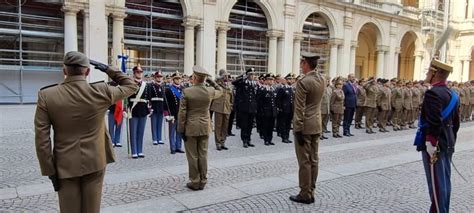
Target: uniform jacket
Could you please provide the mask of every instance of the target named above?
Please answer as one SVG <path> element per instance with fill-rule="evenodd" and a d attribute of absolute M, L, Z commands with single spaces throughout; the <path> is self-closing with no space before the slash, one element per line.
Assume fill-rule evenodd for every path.
<path fill-rule="evenodd" d="M 175 117 L 175 119 L 177 119 L 180 102 L 181 99 L 178 94 L 173 93 L 171 87 L 174 87 L 181 95 L 182 97 L 182 87 L 177 87 L 174 85 L 169 85 L 169 86 L 165 88 L 165 103 L 164 108 L 167 112 L 168 110 L 170 114 L 171 115 Z"/>
<path fill-rule="evenodd" d="M 257 85 L 255 82 L 244 79 L 241 77 L 232 82 L 232 83 L 236 88 L 236 93 L 240 94 L 239 95 L 238 99 L 236 103 L 239 106 L 235 109 L 238 111 L 247 113 L 256 114 L 257 112 L 257 101 L 256 97 L 257 89 Z"/>
<path fill-rule="evenodd" d="M 470 105 L 474 105 L 474 86 L 471 86 L 470 89 Z"/>
<path fill-rule="evenodd" d="M 277 90 L 277 97 L 276 104 L 277 102 L 277 107 L 282 113 L 293 114 L 293 106 L 294 92 L 294 88 L 290 85 L 281 85 Z"/>
<path fill-rule="evenodd" d="M 259 111 L 260 111 L 262 116 L 269 117 L 276 117 L 277 113 L 276 99 L 277 93 L 275 89 L 273 87 L 269 86 L 263 86 L 258 90 L 257 99 L 257 103 L 259 107 Z"/>
<path fill-rule="evenodd" d="M 345 99 L 344 100 L 344 105 L 345 107 L 354 108 L 357 106 L 357 92 L 355 86 L 354 84 L 354 86 L 348 81 L 344 83 L 342 90 L 343 90 Z"/>
<path fill-rule="evenodd" d="M 379 91 L 378 90 L 378 86 L 374 84 L 366 83 L 368 84 L 364 85 L 364 89 L 366 90 L 366 97 L 364 105 L 365 107 L 376 108 L 377 106 L 377 96 Z"/>
<path fill-rule="evenodd" d="M 207 136 L 211 131 L 210 106 L 212 101 L 222 96 L 222 92 L 220 89 L 216 89 L 212 87 L 207 87 L 203 84 L 196 84 L 191 87 L 187 88 L 183 90 L 183 96 L 181 100 L 179 110 L 177 132 L 183 133 L 187 136 Z"/>
<path fill-rule="evenodd" d="M 140 88 L 141 84 L 145 84 L 146 85 L 144 90 L 140 98 L 138 98 L 137 99 L 138 91 L 130 96 L 128 99 L 128 108 L 132 108 L 134 101 L 135 100 L 139 99 L 140 100 L 132 110 L 132 117 L 146 117 L 150 112 L 150 110 L 148 106 L 149 96 L 149 84 L 144 81 L 142 81 L 137 84 Z"/>
<path fill-rule="evenodd" d="M 418 88 L 414 87 L 411 88 L 412 92 L 412 99 L 413 109 L 418 109 L 420 107 L 421 103 L 421 92 Z"/>
<path fill-rule="evenodd" d="M 455 143 L 460 124 L 459 106 L 459 102 L 450 115 L 444 120 L 441 119 L 441 111 L 449 104 L 451 97 L 450 89 L 446 87 L 445 83 L 437 83 L 439 84 L 434 84 L 432 88 L 425 93 L 425 97 L 422 105 L 421 114 L 421 118 L 428 124 L 428 128 L 424 128 L 423 130 L 426 135 L 431 135 L 438 140 L 440 151 L 444 152 L 446 151 L 450 152 L 454 152 Z M 417 150 L 424 150 L 427 148 L 423 146 Z"/>
<path fill-rule="evenodd" d="M 402 110 L 403 108 L 403 104 L 405 92 L 403 89 L 404 88 L 396 87 L 392 89 L 392 107 L 397 110 Z"/>
<path fill-rule="evenodd" d="M 162 113 L 164 110 L 164 104 L 165 106 L 164 97 L 165 92 L 164 89 L 163 84 L 158 84 L 158 83 L 154 81 L 150 83 L 149 82 L 148 91 L 149 97 L 149 101 L 151 104 L 151 108 L 156 112 Z"/>
<path fill-rule="evenodd" d="M 220 98 L 216 99 L 212 102 L 210 110 L 219 113 L 225 114 L 229 114 L 232 112 L 233 98 L 233 91 L 231 86 L 226 84 L 220 84 L 222 88 L 222 95 Z"/>
<path fill-rule="evenodd" d="M 409 89 L 407 87 L 403 89 L 404 91 L 403 108 L 406 110 L 412 110 L 413 108 L 413 92 L 410 87 Z"/>
<path fill-rule="evenodd" d="M 111 79 L 118 83 L 119 87 L 107 85 L 105 82 L 88 84 L 84 76 L 69 76 L 60 84 L 41 89 L 38 94 L 38 99 L 35 117 L 35 144 L 42 175 L 46 176 L 57 175 L 61 179 L 81 176 L 103 170 L 107 164 L 115 161 L 111 140 L 105 125 L 105 113 L 112 104 L 129 96 L 138 90 L 136 83 L 130 78 L 121 72 L 108 69 L 107 73 Z M 54 138 L 50 138 L 51 126 L 54 130 Z"/>
<path fill-rule="evenodd" d="M 297 82 L 295 93 L 294 111 L 293 122 L 293 132 L 301 132 L 304 134 L 320 134 L 322 129 L 321 121 L 321 117 L 320 106 L 323 93 L 326 86 L 326 81 L 324 75 L 319 74 L 315 69 L 307 74 Z"/>
<path fill-rule="evenodd" d="M 379 101 L 380 99 L 380 107 L 381 109 L 386 111 L 391 110 L 391 99 L 392 93 L 390 88 L 384 87 L 381 90 L 380 96 Z"/>
<path fill-rule="evenodd" d="M 330 87 L 326 87 L 324 91 L 321 103 L 321 114 L 330 114 L 330 101 L 332 93 L 332 89 Z"/>
<path fill-rule="evenodd" d="M 460 88 L 460 101 L 461 105 L 469 105 L 470 102 L 468 98 L 469 93 L 468 92 L 468 88 L 464 87 L 462 88 Z"/>
<path fill-rule="evenodd" d="M 359 107 L 363 107 L 365 103 L 366 96 L 366 92 L 364 88 L 362 87 L 364 86 L 358 85 L 357 88 L 357 106 Z"/>
<path fill-rule="evenodd" d="M 330 100 L 330 108 L 332 113 L 340 114 L 344 113 L 344 104 L 345 96 L 343 90 L 337 89 L 336 89 L 332 92 Z"/>

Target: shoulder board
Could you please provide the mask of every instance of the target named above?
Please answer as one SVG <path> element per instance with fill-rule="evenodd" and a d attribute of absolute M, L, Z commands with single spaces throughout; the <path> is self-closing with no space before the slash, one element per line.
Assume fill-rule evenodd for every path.
<path fill-rule="evenodd" d="M 97 84 L 100 83 L 107 83 L 104 81 L 96 81 L 98 82 L 88 83 L 91 85 Z"/>
<path fill-rule="evenodd" d="M 51 84 L 53 85 L 49 85 L 41 88 L 40 90 L 42 90 L 52 87 L 59 85 L 57 84 Z"/>

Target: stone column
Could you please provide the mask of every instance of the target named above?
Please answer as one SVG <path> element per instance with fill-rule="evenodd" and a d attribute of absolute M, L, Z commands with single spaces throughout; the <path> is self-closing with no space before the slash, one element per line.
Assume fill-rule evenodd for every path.
<path fill-rule="evenodd" d="M 463 65 L 461 81 L 464 82 L 468 81 L 469 79 L 470 66 L 470 62 L 471 60 L 466 59 L 468 60 L 463 60 Z"/>
<path fill-rule="evenodd" d="M 90 57 L 89 37 L 87 36 L 90 34 L 89 17 L 89 12 L 88 10 L 84 10 L 83 13 L 83 50 L 85 55 L 89 57 Z"/>
<path fill-rule="evenodd" d="M 196 41 L 196 52 L 195 50 L 196 58 L 196 65 L 203 66 L 203 36 L 202 38 L 203 34 L 204 26 L 201 24 L 197 26 Z"/>
<path fill-rule="evenodd" d="M 399 75 L 398 77 L 399 64 L 399 60 L 400 48 L 396 48 L 393 56 L 395 58 L 393 59 L 394 65 L 394 69 L 392 71 L 392 75 L 393 77 L 397 77 L 398 79 Z"/>
<path fill-rule="evenodd" d="M 192 68 L 194 65 L 194 28 L 197 24 L 194 22 L 189 20 L 185 20 L 183 25 L 185 28 L 185 35 L 184 62 L 184 72 L 187 76 L 192 74 Z"/>
<path fill-rule="evenodd" d="M 336 41 L 332 40 L 330 42 L 330 53 L 329 72 L 329 77 L 332 78 L 336 77 L 338 68 L 338 44 Z"/>
<path fill-rule="evenodd" d="M 384 59 L 385 54 L 385 50 L 384 48 L 380 46 L 377 50 L 377 61 L 376 78 L 382 78 L 384 73 L 384 63 L 385 57 Z"/>
<path fill-rule="evenodd" d="M 345 74 L 349 71 L 344 70 L 344 67 L 350 68 L 349 67 L 347 64 L 345 66 L 344 63 L 337 63 L 337 65 L 336 76 L 330 76 L 333 77 L 341 76 Z M 338 62 L 344 62 L 343 57 L 344 59 L 344 46 L 345 45 L 341 44 L 339 45 L 338 46 L 338 54 L 337 59 L 338 57 Z M 346 58 L 348 58 L 347 56 Z M 350 64 L 350 61 L 349 62 Z"/>
<path fill-rule="evenodd" d="M 422 71 L 423 69 L 422 64 L 423 56 L 423 52 L 421 51 L 416 51 L 414 55 L 415 56 L 414 73 L 413 79 L 416 80 L 424 79 L 422 77 L 423 72 Z"/>
<path fill-rule="evenodd" d="M 353 41 L 351 42 L 350 63 L 350 73 L 355 74 L 355 70 L 356 56 L 356 49 L 358 46 L 358 45 L 357 41 Z"/>
<path fill-rule="evenodd" d="M 277 36 L 275 32 L 273 31 L 268 31 L 267 36 L 268 37 L 269 37 L 268 59 L 268 73 L 276 74 L 277 56 Z"/>
<path fill-rule="evenodd" d="M 283 64 L 284 59 L 283 56 L 284 48 L 284 44 L 285 40 L 284 37 L 278 37 L 277 42 L 277 57 L 276 70 L 276 74 L 283 75 L 283 73 L 287 73 L 282 69 L 284 69 Z"/>
<path fill-rule="evenodd" d="M 77 13 L 80 11 L 76 8 L 65 6 L 63 6 L 62 10 L 64 13 L 64 53 L 66 53 L 70 51 L 76 51 L 78 50 L 78 46 L 77 25 Z"/>
<path fill-rule="evenodd" d="M 124 34 L 124 18 L 126 17 L 125 13 L 115 13 L 117 14 L 112 14 L 113 20 L 113 30 L 112 47 L 113 47 L 111 56 L 113 65 L 119 68 L 121 67 L 121 59 L 118 58 L 119 55 L 122 55 L 123 44 Z"/>
<path fill-rule="evenodd" d="M 217 29 L 218 33 L 217 62 L 217 70 L 223 69 L 227 70 L 227 31 L 231 28 L 229 28 L 227 23 L 218 23 Z"/>
<path fill-rule="evenodd" d="M 293 60 L 292 71 L 291 73 L 298 75 L 300 74 L 300 63 L 301 55 L 300 50 L 301 52 L 301 42 L 303 38 L 301 33 L 295 33 L 293 39 Z"/>

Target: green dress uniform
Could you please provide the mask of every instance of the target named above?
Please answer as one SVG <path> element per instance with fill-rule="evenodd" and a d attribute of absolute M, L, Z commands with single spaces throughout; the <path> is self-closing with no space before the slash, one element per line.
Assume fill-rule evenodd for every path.
<path fill-rule="evenodd" d="M 357 88 L 357 105 L 355 115 L 355 128 L 358 129 L 364 128 L 362 126 L 362 118 L 364 114 L 365 108 L 366 91 L 365 90 L 362 85 L 358 85 Z"/>
<path fill-rule="evenodd" d="M 370 134 L 375 133 L 372 129 L 374 121 L 377 108 L 377 97 L 379 90 L 378 86 L 373 81 L 372 83 L 368 83 L 363 87 L 366 91 L 366 97 L 364 105 L 365 107 L 365 115 L 366 117 L 365 122 L 366 128 L 366 132 Z"/>
<path fill-rule="evenodd" d="M 339 135 L 339 129 L 343 113 L 344 113 L 344 98 L 345 98 L 343 90 L 341 89 L 336 88 L 332 93 L 331 95 L 330 102 L 331 115 L 332 121 L 332 127 L 333 137 L 334 137 L 338 138 L 343 137 Z"/>

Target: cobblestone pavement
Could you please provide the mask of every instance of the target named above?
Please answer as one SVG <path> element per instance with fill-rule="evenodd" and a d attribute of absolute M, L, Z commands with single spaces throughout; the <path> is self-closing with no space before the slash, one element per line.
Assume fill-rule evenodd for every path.
<path fill-rule="evenodd" d="M 294 153 L 294 145 L 279 143 L 275 146 L 265 146 L 255 135 L 253 139 L 258 147 L 250 149 L 242 148 L 238 136 L 229 138 L 228 145 L 231 150 L 218 152 L 210 144 L 209 157 L 209 183 L 203 193 L 216 191 L 216 195 L 201 203 L 198 196 L 184 187 L 187 180 L 187 166 L 185 156 L 180 154 L 170 155 L 168 145 L 152 146 L 151 141 L 151 133 L 146 130 L 145 141 L 145 150 L 146 158 L 137 160 L 128 159 L 126 147 L 116 149 L 118 161 L 107 168 L 106 181 L 104 187 L 102 207 L 108 212 L 146 212 L 187 210 L 192 211 L 357 211 L 425 211 L 429 200 L 420 161 L 412 145 L 412 137 L 414 130 L 367 135 L 361 130 L 355 130 L 356 137 L 324 140 L 320 143 L 321 149 L 320 161 L 321 175 L 318 181 L 317 200 L 315 204 L 306 206 L 294 204 L 288 200 L 288 196 L 298 192 L 296 179 L 297 165 Z M 35 105 L 15 106 L 0 106 L 0 145 L 2 149 L 0 157 L 0 211 L 57 211 L 57 195 L 53 193 L 48 179 L 40 176 L 34 145 L 33 120 Z M 474 153 L 473 139 L 474 123 L 464 123 L 458 140 L 464 149 L 455 154 L 455 163 L 470 183 L 465 183 L 453 172 L 453 188 L 452 210 L 458 212 L 474 211 L 474 168 L 471 163 Z M 158 208 L 162 199 L 169 200 L 176 205 Z M 268 180 L 275 180 L 274 185 L 267 185 Z M 275 137 L 274 141 L 279 142 L 279 138 Z M 356 162 L 368 162 L 360 164 Z"/>

